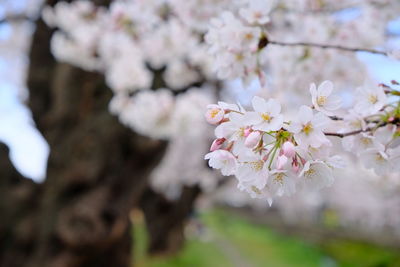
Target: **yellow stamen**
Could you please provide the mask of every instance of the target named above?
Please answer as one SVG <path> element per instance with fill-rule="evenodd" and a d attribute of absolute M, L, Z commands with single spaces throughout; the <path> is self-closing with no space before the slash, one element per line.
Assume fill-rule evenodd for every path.
<path fill-rule="evenodd" d="M 378 153 L 377 155 L 376 153 L 375 160 L 378 162 L 384 162 L 385 160 L 382 156 L 382 155 Z"/>
<path fill-rule="evenodd" d="M 261 115 L 262 119 L 265 121 L 266 121 L 270 122 L 272 119 L 272 118 L 268 113 L 264 113 L 262 114 Z"/>
<path fill-rule="evenodd" d="M 260 160 L 255 162 L 250 162 L 251 166 L 251 167 L 254 171 L 258 172 L 262 170 L 264 165 L 264 161 Z"/>
<path fill-rule="evenodd" d="M 311 179 L 315 176 L 316 172 L 315 170 L 310 168 L 309 170 L 305 171 L 304 176 L 306 177 L 304 178 Z"/>
<path fill-rule="evenodd" d="M 368 97 L 368 101 L 372 104 L 376 104 L 378 102 L 378 98 L 377 95 L 370 94 Z"/>
<path fill-rule="evenodd" d="M 254 39 L 254 35 L 251 33 L 246 33 L 244 37 L 245 39 L 249 41 Z"/>
<path fill-rule="evenodd" d="M 283 173 L 279 173 L 275 175 L 274 180 L 275 182 L 281 184 L 279 185 L 283 185 L 284 174 Z"/>
<path fill-rule="evenodd" d="M 211 110 L 210 114 L 211 118 L 215 118 L 217 114 L 218 114 L 220 110 L 218 109 L 214 109 L 212 110 Z"/>
<path fill-rule="evenodd" d="M 362 144 L 366 146 L 371 144 L 372 142 L 372 140 L 370 138 L 362 137 L 360 140 Z"/>
<path fill-rule="evenodd" d="M 255 193 L 260 195 L 261 194 L 263 193 L 257 188 L 258 187 L 252 186 L 251 188 L 254 193 L 255 191 Z"/>
<path fill-rule="evenodd" d="M 320 106 L 322 106 L 326 104 L 327 98 L 326 96 L 319 96 L 317 99 L 317 104 Z"/>
<path fill-rule="evenodd" d="M 303 125 L 303 127 L 302 131 L 307 135 L 309 135 L 313 130 L 312 124 L 310 122 L 305 125 Z"/>

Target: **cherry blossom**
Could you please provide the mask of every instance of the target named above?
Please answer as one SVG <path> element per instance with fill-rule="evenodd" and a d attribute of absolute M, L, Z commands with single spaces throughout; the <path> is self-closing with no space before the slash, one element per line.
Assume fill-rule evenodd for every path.
<path fill-rule="evenodd" d="M 288 128 L 294 133 L 294 138 L 299 145 L 305 147 L 311 146 L 312 147 L 317 148 L 324 144 L 329 143 L 329 141 L 326 137 L 323 132 L 326 128 L 329 122 L 327 117 L 321 113 L 314 114 L 311 108 L 307 106 L 301 106 L 298 115 L 297 120 L 291 122 Z"/>
<path fill-rule="evenodd" d="M 220 169 L 222 174 L 226 176 L 233 175 L 236 171 L 237 165 L 237 161 L 235 157 L 229 152 L 225 150 L 217 150 L 212 152 L 205 155 L 205 159 L 209 160 L 209 166 L 216 169 Z"/>
<path fill-rule="evenodd" d="M 333 111 L 339 109 L 341 105 L 341 101 L 340 97 L 331 94 L 333 90 L 333 83 L 329 81 L 325 81 L 317 87 L 315 84 L 312 84 L 310 88 L 310 92 L 312 97 L 312 102 L 315 109 L 329 116 L 330 116 L 334 115 Z"/>

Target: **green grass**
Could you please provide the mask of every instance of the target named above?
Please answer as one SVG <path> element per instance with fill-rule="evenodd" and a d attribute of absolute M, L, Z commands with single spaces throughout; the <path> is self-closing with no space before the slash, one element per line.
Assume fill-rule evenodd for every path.
<path fill-rule="evenodd" d="M 338 261 L 342 267 L 400 267 L 400 252 L 392 251 L 394 250 L 384 248 L 361 242 L 350 241 L 346 240 L 334 240 L 326 243 L 322 245 L 325 252 L 328 253 Z"/>
<path fill-rule="evenodd" d="M 295 238 L 282 235 L 262 225 L 253 224 L 233 213 L 217 210 L 202 215 L 201 219 L 206 225 L 211 241 L 203 241 L 196 239 L 188 240 L 183 250 L 177 255 L 167 258 L 148 258 L 145 253 L 147 240 L 143 223 L 136 224 L 134 231 L 135 243 L 135 266 L 144 267 L 224 267 L 237 266 L 298 267 L 329 266 L 352 267 L 400 267 L 400 253 L 376 246 L 358 242 L 343 240 L 328 240 L 320 246 L 310 244 Z"/>

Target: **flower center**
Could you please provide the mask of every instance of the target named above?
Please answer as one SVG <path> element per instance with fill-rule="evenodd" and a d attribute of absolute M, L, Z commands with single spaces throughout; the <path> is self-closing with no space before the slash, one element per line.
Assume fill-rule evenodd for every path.
<path fill-rule="evenodd" d="M 368 101 L 372 104 L 376 104 L 378 102 L 378 98 L 377 95 L 371 94 L 368 96 Z"/>
<path fill-rule="evenodd" d="M 355 121 L 350 122 L 350 126 L 354 127 L 355 128 L 362 128 L 362 124 L 361 121 L 357 120 L 353 120 Z"/>
<path fill-rule="evenodd" d="M 269 114 L 270 113 L 264 113 L 262 114 L 261 115 L 262 119 L 265 121 L 269 122 L 273 119 L 272 118 Z"/>
<path fill-rule="evenodd" d="M 279 185 L 283 185 L 284 174 L 283 173 L 279 173 L 275 175 L 274 180 L 275 182 L 281 184 Z"/>
<path fill-rule="evenodd" d="M 235 56 L 236 60 L 239 61 L 239 62 L 244 60 L 244 55 L 241 53 L 237 53 Z"/>
<path fill-rule="evenodd" d="M 261 194 L 263 193 L 257 188 L 258 187 L 252 186 L 251 188 L 254 193 L 255 191 L 255 193 L 260 195 Z"/>
<path fill-rule="evenodd" d="M 375 160 L 380 163 L 381 163 L 385 161 L 385 160 L 382 156 L 382 155 L 378 153 L 377 155 L 376 153 Z"/>
<path fill-rule="evenodd" d="M 262 170 L 264 165 L 264 161 L 260 160 L 259 161 L 251 162 L 250 165 L 251 163 L 251 167 L 254 171 L 258 172 Z"/>
<path fill-rule="evenodd" d="M 246 128 L 243 127 L 239 128 L 238 133 L 240 137 L 244 137 L 245 135 L 245 129 Z"/>
<path fill-rule="evenodd" d="M 305 172 L 304 174 L 305 178 L 310 179 L 311 179 L 316 175 L 316 171 L 315 170 L 310 168 L 310 169 Z"/>
<path fill-rule="evenodd" d="M 360 140 L 363 145 L 367 146 L 371 144 L 372 142 L 370 138 L 362 137 Z"/>
<path fill-rule="evenodd" d="M 262 13 L 258 11 L 257 11 L 253 13 L 254 17 L 257 18 L 261 18 L 262 17 Z"/>
<path fill-rule="evenodd" d="M 310 122 L 305 125 L 303 125 L 303 127 L 302 131 L 307 135 L 309 135 L 313 130 L 313 128 L 311 122 Z"/>
<path fill-rule="evenodd" d="M 246 33 L 244 37 L 247 41 L 250 41 L 254 39 L 254 35 L 251 33 Z"/>
<path fill-rule="evenodd" d="M 218 114 L 220 110 L 218 109 L 214 109 L 212 110 L 211 110 L 210 114 L 211 118 L 215 118 L 217 114 Z"/>
<path fill-rule="evenodd" d="M 317 104 L 320 106 L 322 106 L 326 104 L 327 98 L 326 96 L 319 96 L 317 99 Z"/>

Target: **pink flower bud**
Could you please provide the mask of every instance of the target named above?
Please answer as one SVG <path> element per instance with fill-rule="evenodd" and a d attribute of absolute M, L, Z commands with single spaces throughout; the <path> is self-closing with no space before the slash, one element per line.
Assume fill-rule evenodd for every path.
<path fill-rule="evenodd" d="M 261 136 L 260 132 L 256 131 L 252 132 L 247 136 L 247 137 L 245 141 L 245 146 L 249 148 L 252 148 L 256 146 L 260 140 Z"/>
<path fill-rule="evenodd" d="M 208 123 L 216 125 L 217 124 L 221 122 L 224 118 L 224 116 L 225 112 L 217 105 L 209 105 L 206 112 L 205 117 Z"/>
<path fill-rule="evenodd" d="M 289 141 L 287 141 L 282 145 L 282 149 L 281 150 L 286 157 L 291 158 L 295 156 L 295 147 L 293 143 Z"/>
<path fill-rule="evenodd" d="M 244 136 L 247 137 L 249 136 L 252 131 L 251 128 L 246 128 L 244 131 Z"/>
<path fill-rule="evenodd" d="M 300 167 L 297 161 L 293 161 L 292 164 L 292 171 L 297 174 L 299 172 L 300 168 Z"/>
<path fill-rule="evenodd" d="M 288 158 L 284 155 L 280 156 L 278 156 L 276 163 L 276 167 L 278 170 L 282 170 L 286 164 L 288 160 Z"/>
<path fill-rule="evenodd" d="M 212 152 L 221 148 L 223 143 L 224 143 L 226 139 L 224 138 L 218 138 L 220 139 L 215 139 L 212 144 L 210 148 L 211 153 Z"/>

